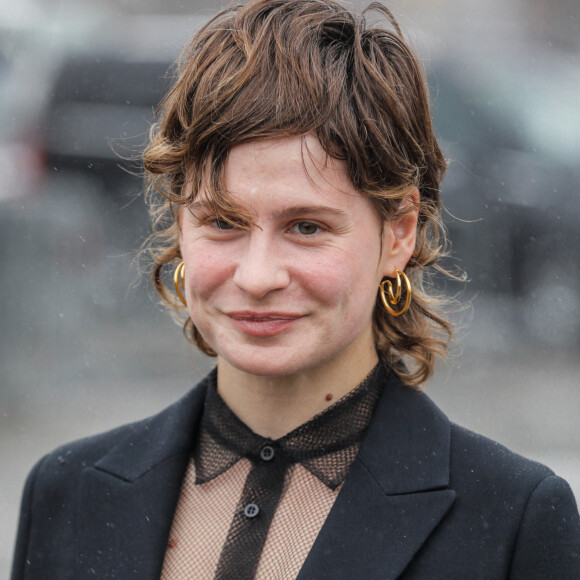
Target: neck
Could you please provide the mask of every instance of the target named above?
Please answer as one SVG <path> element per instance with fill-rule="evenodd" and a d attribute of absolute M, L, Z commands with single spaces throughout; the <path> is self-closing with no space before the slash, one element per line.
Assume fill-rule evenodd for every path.
<path fill-rule="evenodd" d="M 379 361 L 374 348 L 358 358 L 355 365 L 352 360 L 346 361 L 332 361 L 293 375 L 270 376 L 259 376 L 246 373 L 232 366 L 223 359 L 218 357 L 218 392 L 230 409 L 254 432 L 264 437 L 278 439 L 301 425 L 317 414 L 324 410 L 360 384 Z"/>

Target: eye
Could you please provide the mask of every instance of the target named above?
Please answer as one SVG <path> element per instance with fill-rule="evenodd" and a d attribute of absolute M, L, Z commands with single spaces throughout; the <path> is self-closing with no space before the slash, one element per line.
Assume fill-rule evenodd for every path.
<path fill-rule="evenodd" d="M 309 222 L 297 222 L 293 227 L 294 230 L 303 235 L 309 236 L 318 233 L 321 229 L 319 225 Z"/>
<path fill-rule="evenodd" d="M 229 230 L 234 228 L 233 224 L 223 219 L 217 218 L 212 222 L 215 227 L 221 230 Z"/>

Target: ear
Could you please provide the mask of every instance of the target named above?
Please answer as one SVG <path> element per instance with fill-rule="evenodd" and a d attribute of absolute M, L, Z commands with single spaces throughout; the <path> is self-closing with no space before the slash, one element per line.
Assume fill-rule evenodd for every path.
<path fill-rule="evenodd" d="M 401 200 L 401 210 L 408 210 L 398 219 L 385 224 L 383 235 L 382 272 L 383 277 L 395 277 L 395 270 L 404 270 L 415 249 L 417 231 L 418 211 L 418 205 L 420 197 L 419 190 L 415 187 Z"/>

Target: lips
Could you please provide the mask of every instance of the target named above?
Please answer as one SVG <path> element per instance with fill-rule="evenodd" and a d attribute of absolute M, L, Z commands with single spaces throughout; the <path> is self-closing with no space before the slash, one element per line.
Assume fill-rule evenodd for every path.
<path fill-rule="evenodd" d="M 246 335 L 257 337 L 268 337 L 280 334 L 290 329 L 304 315 L 295 313 L 280 312 L 233 311 L 226 314 L 237 328 Z"/>

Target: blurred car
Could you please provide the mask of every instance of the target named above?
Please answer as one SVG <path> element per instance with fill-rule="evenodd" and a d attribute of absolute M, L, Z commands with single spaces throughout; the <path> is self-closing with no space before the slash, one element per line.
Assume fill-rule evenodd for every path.
<path fill-rule="evenodd" d="M 79 174 L 98 182 L 105 194 L 113 195 L 127 187 L 129 182 L 140 185 L 138 157 L 146 144 L 155 109 L 171 85 L 170 67 L 185 43 L 200 23 L 197 18 L 154 15 L 141 15 L 102 24 L 94 35 L 90 49 L 68 52 L 61 61 L 54 77 L 49 99 L 42 120 L 47 165 L 52 171 Z"/>
<path fill-rule="evenodd" d="M 86 6 L 82 9 L 44 13 L 31 2 L 19 17 L 0 18 L 0 180 L 0 200 L 35 193 L 54 172 L 83 174 L 93 182 L 99 181 L 105 190 L 119 190 L 131 177 L 121 167 L 124 157 L 137 157 L 146 142 L 154 111 L 170 83 L 168 70 L 189 37 L 200 24 L 200 18 L 188 15 L 137 14 L 130 17 L 121 17 L 105 5 Z M 135 169 L 129 160 L 125 169 Z"/>
<path fill-rule="evenodd" d="M 453 63 L 437 64 L 431 68 L 430 81 L 434 98 L 434 122 L 451 166 L 442 192 L 449 212 L 446 218 L 457 256 L 466 267 L 475 287 L 495 290 L 521 296 L 546 283 L 549 289 L 555 271 L 575 289 L 580 286 L 577 243 L 580 213 L 577 201 L 580 187 L 580 106 L 572 107 L 580 91 L 580 77 L 561 75 L 568 83 L 559 82 L 558 89 L 547 93 L 537 89 L 548 80 L 537 71 L 533 76 L 524 70 L 502 77 L 502 69 L 498 65 L 493 72 L 476 70 L 472 79 L 456 75 Z"/>
<path fill-rule="evenodd" d="M 137 167 L 134 162 L 146 143 L 156 107 L 169 87 L 167 74 L 169 62 L 126 61 L 109 55 L 102 57 L 93 54 L 72 57 L 64 60 L 56 77 L 51 97 L 43 121 L 47 165 L 54 171 L 81 174 L 99 182 L 104 194 L 113 194 L 120 191 L 131 177 L 130 170 Z"/>

